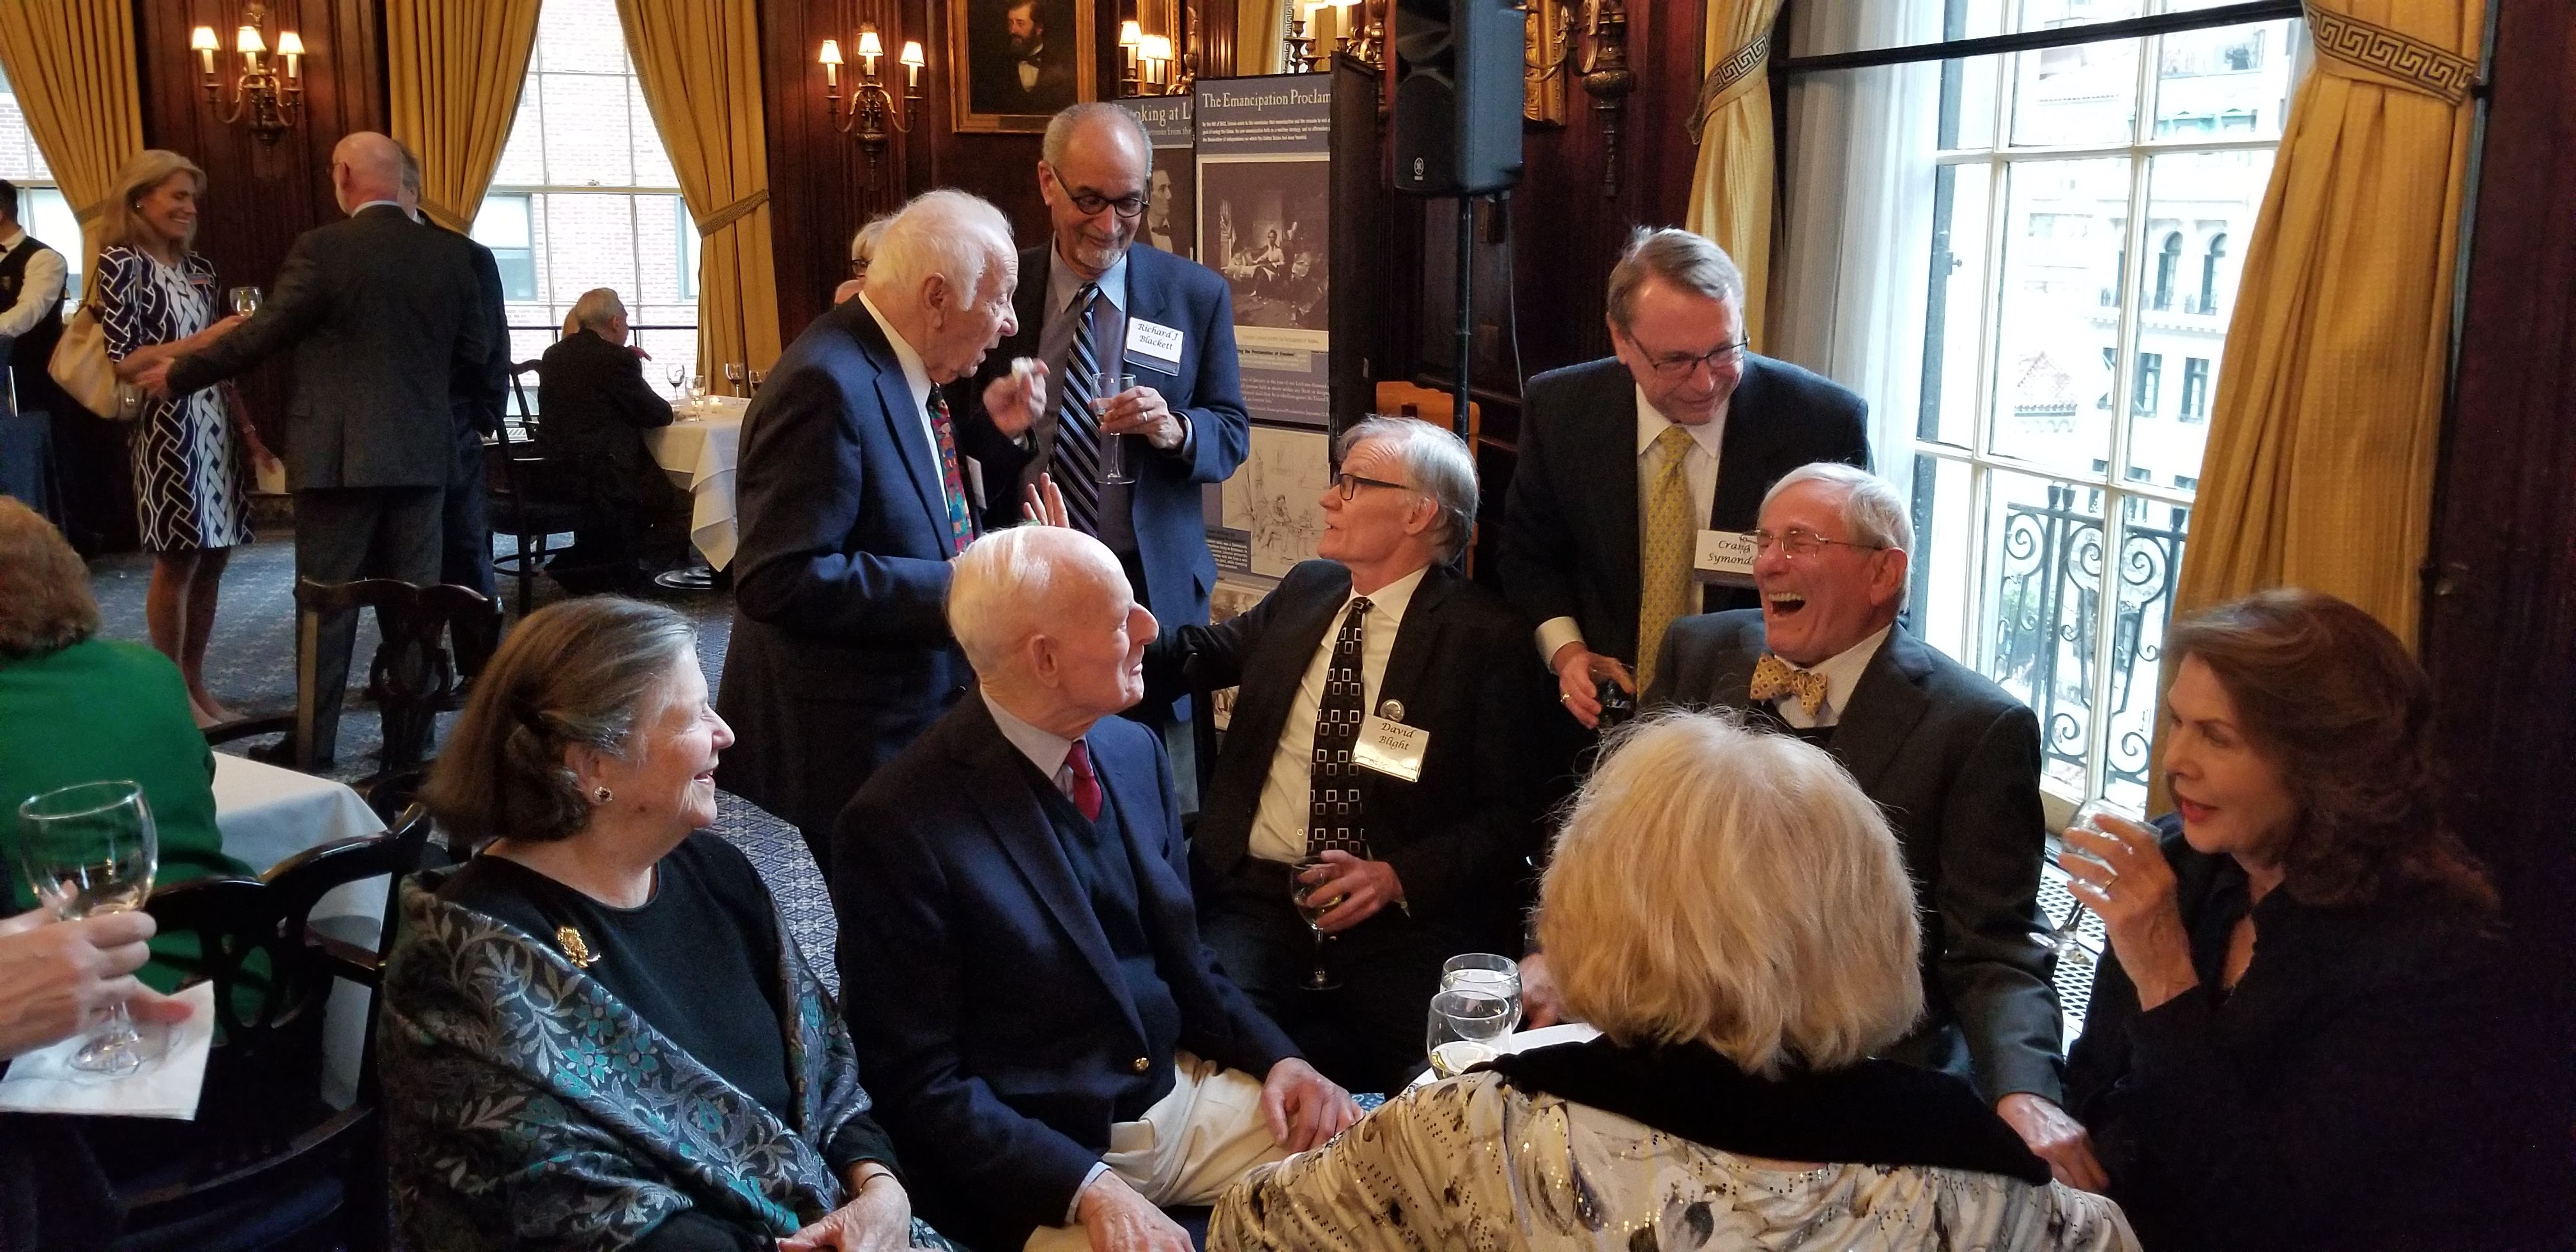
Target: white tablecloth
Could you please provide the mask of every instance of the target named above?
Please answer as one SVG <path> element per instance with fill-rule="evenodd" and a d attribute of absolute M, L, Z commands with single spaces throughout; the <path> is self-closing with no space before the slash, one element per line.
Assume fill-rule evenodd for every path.
<path fill-rule="evenodd" d="M 686 486 L 692 497 L 691 540 L 712 568 L 724 569 L 735 555 L 737 536 L 735 524 L 736 473 L 741 423 L 750 402 L 744 398 L 715 396 L 680 406 L 671 425 L 643 432 L 647 446 L 657 464 Z"/>

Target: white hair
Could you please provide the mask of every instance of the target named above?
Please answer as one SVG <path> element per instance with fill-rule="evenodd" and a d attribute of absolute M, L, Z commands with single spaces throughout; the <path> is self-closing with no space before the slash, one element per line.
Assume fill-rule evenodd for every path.
<path fill-rule="evenodd" d="M 866 222 L 853 235 L 849 249 L 849 258 L 865 266 L 871 264 L 891 220 L 890 216 L 881 215 Z"/>
<path fill-rule="evenodd" d="M 887 223 L 869 267 L 868 296 L 883 311 L 893 315 L 897 308 L 911 309 L 920 301 L 923 284 L 933 275 L 940 275 L 968 301 L 981 291 L 985 276 L 994 268 L 1007 264 L 1014 251 L 1008 219 L 990 202 L 966 192 L 944 188 L 923 193 L 906 204 Z"/>
<path fill-rule="evenodd" d="M 1761 504 L 1766 511 L 1773 499 L 1794 486 L 1813 481 L 1842 487 L 1841 515 L 1851 541 L 1912 554 L 1914 542 L 1913 525 L 1902 498 L 1893 485 L 1871 472 L 1839 462 L 1815 462 L 1798 468 L 1781 477 L 1766 493 Z"/>
<path fill-rule="evenodd" d="M 1100 125 L 1115 128 L 1132 140 L 1136 151 L 1141 154 L 1147 172 L 1152 171 L 1153 147 L 1150 135 L 1137 113 L 1117 104 L 1108 102 L 1084 102 L 1069 106 L 1055 114 L 1050 120 L 1041 141 L 1041 157 L 1052 167 L 1061 165 L 1075 133 L 1087 126 Z"/>
<path fill-rule="evenodd" d="M 618 294 L 613 288 L 602 287 L 587 291 L 579 297 L 570 312 L 571 319 L 578 327 L 604 332 L 616 321 L 627 317 L 627 311 Z"/>
<path fill-rule="evenodd" d="M 1361 420 L 1343 433 L 1336 453 L 1344 461 L 1361 443 L 1383 442 L 1404 465 L 1416 488 L 1440 508 L 1440 524 L 1432 538 L 1440 561 L 1450 560 L 1465 548 L 1471 537 L 1479 503 L 1475 460 L 1463 440 L 1445 426 L 1416 418 L 1378 415 Z"/>
<path fill-rule="evenodd" d="M 1063 616 L 1063 598 L 1084 588 L 1125 587 L 1125 575 L 1114 554 L 1096 538 L 1062 527 L 1025 525 L 988 533 L 968 546 L 955 560 L 945 607 L 950 630 L 978 674 L 989 679 L 1006 670 L 1026 641 Z"/>

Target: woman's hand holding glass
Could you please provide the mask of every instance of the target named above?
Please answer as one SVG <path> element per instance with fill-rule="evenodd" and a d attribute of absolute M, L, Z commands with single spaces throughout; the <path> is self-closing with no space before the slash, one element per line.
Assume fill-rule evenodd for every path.
<path fill-rule="evenodd" d="M 2122 817 L 2098 812 L 2090 814 L 2090 823 L 2068 827 L 2063 836 L 2066 846 L 2058 860 L 2069 876 L 2069 892 L 2104 920 L 2113 952 L 2136 987 L 2142 1010 L 2154 1008 L 2198 984 L 2176 898 L 2176 881 L 2154 830 Z"/>

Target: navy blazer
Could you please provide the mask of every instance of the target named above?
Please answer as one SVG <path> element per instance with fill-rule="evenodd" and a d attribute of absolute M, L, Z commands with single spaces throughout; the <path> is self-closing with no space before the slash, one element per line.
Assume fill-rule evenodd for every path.
<path fill-rule="evenodd" d="M 1501 583 L 1513 605 L 1535 625 L 1559 617 L 1574 617 L 1591 651 L 1635 663 L 1641 592 L 1635 382 L 1623 363 L 1609 358 L 1537 375 L 1527 386 L 1515 471 L 1509 489 L 1499 558 Z M 1845 388 L 1791 364 L 1747 353 L 1743 377 L 1729 401 L 1709 527 L 1740 532 L 1756 526 L 1762 498 L 1783 475 L 1806 464 L 1830 460 L 1870 468 L 1865 401 Z M 1704 611 L 1759 607 L 1751 590 L 1713 585 L 1703 595 Z"/>
<path fill-rule="evenodd" d="M 1091 1167 L 1107 1149 L 1113 1111 L 1124 1097 L 1149 1092 L 1172 1065 L 1175 1047 L 1260 1078 L 1296 1047 L 1223 973 L 1199 939 L 1170 768 L 1155 732 L 1119 717 L 1103 718 L 1086 737 L 1107 800 L 1121 814 L 1136 875 L 1143 923 L 1183 1020 L 1178 1039 L 1147 1039 L 1109 945 L 1035 791 L 1050 784 L 1001 733 L 983 699 L 969 696 L 857 793 L 838 821 L 831 874 L 844 1002 L 881 1121 L 897 1142 L 917 1211 L 942 1231 L 978 1248 L 1018 1248 L 1036 1226 L 1060 1224 Z"/>
<path fill-rule="evenodd" d="M 930 725 L 971 681 L 971 672 L 949 633 L 943 613 L 953 546 L 937 462 L 892 345 L 863 304 L 853 299 L 818 318 L 777 360 L 744 419 L 737 476 L 736 611 L 716 707 L 739 736 L 719 766 L 719 783 L 820 840 L 841 808 L 872 772 Z"/>
<path fill-rule="evenodd" d="M 1208 595 L 1217 574 L 1206 541 L 1201 487 L 1230 478 L 1248 455 L 1250 422 L 1241 393 L 1229 288 L 1220 275 L 1202 265 L 1137 242 L 1127 250 L 1128 315 L 1183 331 L 1182 359 L 1176 376 L 1134 356 L 1126 359 L 1140 385 L 1154 387 L 1193 429 L 1188 455 L 1152 450 L 1140 438 L 1129 445 L 1129 463 L 1138 480 L 1131 492 L 1133 527 L 1146 582 L 1139 595 L 1165 630 L 1208 621 Z M 950 387 L 951 411 L 961 413 L 960 446 L 983 466 L 988 527 L 1006 527 L 1019 521 L 1021 488 L 1034 483 L 1051 459 L 1058 420 L 1052 405 L 1031 428 L 1029 449 L 1001 435 L 982 408 L 982 391 L 1018 357 L 1037 357 L 1046 316 L 1050 243 L 1021 252 L 1015 310 L 1019 332 L 999 344 L 972 379 Z M 1050 380 L 1049 398 L 1061 397 L 1060 380 Z"/>
<path fill-rule="evenodd" d="M 1826 747 L 1890 820 L 1918 893 L 1926 1013 L 1915 1031 L 1884 1055 L 1969 1079 L 1989 1103 L 2015 1091 L 2062 1103 L 2061 1020 L 2037 900 L 2046 831 L 2040 796 L 2041 744 L 2037 718 L 2021 700 L 1897 626 L 1865 667 Z M 1666 633 L 1657 676 L 1641 701 L 1641 712 L 1675 704 L 1745 710 L 1764 725 L 1786 726 L 1748 697 L 1752 670 L 1767 648 L 1759 609 L 1678 618 Z"/>

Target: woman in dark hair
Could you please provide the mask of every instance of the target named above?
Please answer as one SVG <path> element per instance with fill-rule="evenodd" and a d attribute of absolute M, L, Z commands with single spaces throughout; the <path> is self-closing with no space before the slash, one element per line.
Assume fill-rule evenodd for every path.
<path fill-rule="evenodd" d="M 709 707 L 691 625 L 667 607 L 598 597 L 559 603 L 526 618 L 481 675 L 423 796 L 446 831 L 482 849 L 462 867 L 405 885 L 399 940 L 387 973 L 379 1049 L 396 1217 L 414 1246 L 443 1249 L 634 1248 L 650 1252 L 946 1247 L 911 1211 L 886 1136 L 871 1118 L 841 1014 L 817 982 L 747 857 L 704 829 L 717 816 L 712 770 L 733 734 Z"/>
<path fill-rule="evenodd" d="M 2065 833 L 2073 892 L 2107 922 L 2112 953 L 2099 970 L 2082 1037 L 2070 1054 L 2069 1107 L 2085 1122 L 2116 1197 L 2148 1247 L 2211 1249 L 2515 1247 L 2529 1242 L 2533 1190 L 2564 1153 L 2565 1126 L 2546 1125 L 2545 1065 L 2517 1069 L 2499 1051 L 2523 1035 L 2493 887 L 2438 814 L 2429 681 L 2392 634 L 2355 606 L 2321 593 L 2278 589 L 2219 606 L 2177 627 L 2162 770 L 2179 812 L 2153 829 L 2114 821 Z"/>

